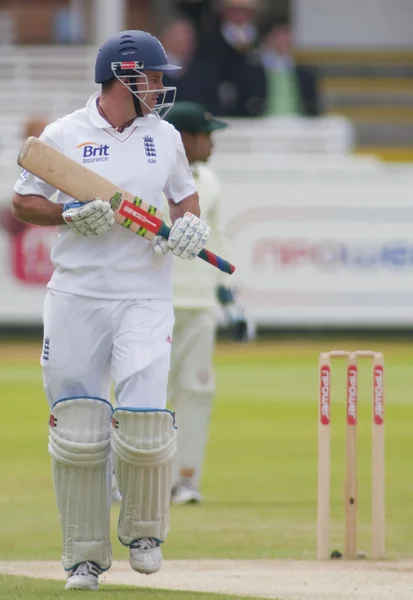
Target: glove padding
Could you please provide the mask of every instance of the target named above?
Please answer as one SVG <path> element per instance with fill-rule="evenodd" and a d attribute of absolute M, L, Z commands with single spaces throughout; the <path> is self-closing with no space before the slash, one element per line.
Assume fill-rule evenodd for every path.
<path fill-rule="evenodd" d="M 63 208 L 62 216 L 66 223 L 73 231 L 76 235 L 91 236 L 102 234 L 110 229 L 115 222 L 114 217 L 114 213 L 109 203 L 104 201 L 99 198 L 95 199 L 87 203 L 74 202 L 66 203 Z"/>
<path fill-rule="evenodd" d="M 183 259 L 193 260 L 200 252 L 204 248 L 211 231 L 207 224 L 191 213 L 187 212 L 184 216 L 176 220 L 172 227 L 167 244 L 173 254 Z"/>
<path fill-rule="evenodd" d="M 165 256 L 170 250 L 168 243 L 168 240 L 164 238 L 161 236 L 155 235 L 151 242 L 152 246 L 152 249 L 156 256 Z"/>

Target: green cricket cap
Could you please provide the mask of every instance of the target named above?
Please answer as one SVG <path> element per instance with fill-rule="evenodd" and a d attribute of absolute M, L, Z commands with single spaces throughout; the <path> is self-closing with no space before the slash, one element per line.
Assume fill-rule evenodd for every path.
<path fill-rule="evenodd" d="M 211 133 L 216 130 L 227 128 L 227 123 L 213 117 L 203 105 L 192 102 L 182 101 L 175 103 L 172 109 L 166 115 L 165 120 L 172 124 L 179 132 L 200 133 Z"/>

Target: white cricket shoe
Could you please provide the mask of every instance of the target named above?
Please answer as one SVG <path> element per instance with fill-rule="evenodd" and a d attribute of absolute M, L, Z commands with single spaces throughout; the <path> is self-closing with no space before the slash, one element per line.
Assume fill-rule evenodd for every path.
<path fill-rule="evenodd" d="M 140 538 L 132 543 L 129 549 L 129 561 L 132 568 L 136 571 L 143 574 L 151 574 L 159 571 L 162 565 L 162 554 L 160 546 L 160 542 L 152 538 Z"/>
<path fill-rule="evenodd" d="M 88 561 L 81 563 L 77 566 L 69 571 L 65 589 L 75 589 L 92 590 L 96 591 L 98 588 L 98 578 L 100 571 L 99 567 L 93 562 Z"/>
<path fill-rule="evenodd" d="M 171 504 L 197 504 L 203 501 L 203 496 L 189 483 L 181 482 L 172 488 L 171 495 Z"/>

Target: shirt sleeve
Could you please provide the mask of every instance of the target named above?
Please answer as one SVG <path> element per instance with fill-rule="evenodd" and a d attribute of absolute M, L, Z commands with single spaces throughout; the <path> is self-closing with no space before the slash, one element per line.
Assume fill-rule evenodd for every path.
<path fill-rule="evenodd" d="M 13 188 L 16 193 L 23 195 L 36 195 L 41 196 L 50 200 L 50 199 L 56 191 L 56 188 L 44 182 L 44 181 L 23 169 Z M 62 133 L 60 124 L 56 121 L 46 127 L 39 139 L 58 150 L 63 151 Z"/>
<path fill-rule="evenodd" d="M 176 204 L 180 202 L 187 197 L 193 194 L 197 191 L 194 179 L 189 167 L 189 165 L 182 142 L 180 135 L 176 130 L 174 130 L 176 149 L 176 161 L 174 167 L 171 172 L 164 188 L 164 192 L 168 200 L 172 200 Z"/>

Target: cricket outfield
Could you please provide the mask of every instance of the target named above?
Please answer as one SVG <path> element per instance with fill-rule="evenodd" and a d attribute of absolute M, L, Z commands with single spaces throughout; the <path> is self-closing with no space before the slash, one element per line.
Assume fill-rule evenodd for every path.
<path fill-rule="evenodd" d="M 105 579 L 117 587 L 102 586 L 110 598 L 174 598 L 173 589 L 192 591 L 174 593 L 184 600 L 214 598 L 211 592 L 224 592 L 236 599 L 244 595 L 277 598 L 281 600 L 335 598 L 394 598 L 412 598 L 413 590 L 410 579 L 413 550 L 413 483 L 411 473 L 413 405 L 413 344 L 403 342 L 346 340 L 330 342 L 304 340 L 237 346 L 220 344 L 216 357 L 218 391 L 215 403 L 202 490 L 206 502 L 200 506 L 172 507 L 170 536 L 164 548 L 165 568 L 159 575 L 141 579 L 124 565 L 128 552 L 116 540 L 117 505 L 113 511 L 113 536 L 114 567 Z M 318 354 L 334 348 L 382 350 L 385 358 L 386 492 L 386 563 L 332 561 L 328 563 L 313 563 L 316 555 L 317 421 Z M 0 574 L 0 598 L 65 598 L 62 582 L 27 579 L 18 576 L 64 578 L 59 566 L 31 561 L 58 561 L 60 557 L 60 531 L 53 495 L 50 463 L 47 451 L 48 408 L 43 393 L 39 363 L 40 343 L 14 344 L 0 343 L 0 388 L 3 426 L 0 441 L 0 507 Z M 332 549 L 343 549 L 344 517 L 343 513 L 345 363 L 334 365 L 332 381 Z M 371 404 L 370 367 L 360 368 L 359 459 L 359 531 L 358 548 L 370 554 L 371 463 Z"/>

